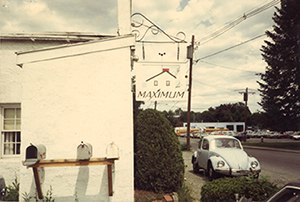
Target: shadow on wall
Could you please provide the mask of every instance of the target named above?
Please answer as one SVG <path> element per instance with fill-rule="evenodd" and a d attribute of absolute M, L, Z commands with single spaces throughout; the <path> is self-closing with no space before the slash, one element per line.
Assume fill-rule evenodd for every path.
<path fill-rule="evenodd" d="M 105 169 L 99 169 L 103 171 L 102 174 L 98 175 L 99 178 L 97 179 L 90 180 L 90 174 L 92 174 L 92 172 L 89 167 L 90 166 L 80 166 L 78 173 L 73 196 L 55 196 L 55 193 L 53 193 L 53 199 L 57 202 L 66 202 L 71 201 L 69 202 L 90 201 L 90 202 L 97 201 L 101 201 L 106 202 L 110 200 L 109 198 L 110 198 L 108 194 L 108 183 L 107 166 L 105 166 Z M 94 186 L 97 187 L 99 186 L 99 190 L 98 194 L 92 195 L 87 195 L 88 190 L 88 186 L 91 186 L 91 181 L 93 181 Z M 114 170 L 113 172 L 113 181 L 114 183 L 115 175 Z M 96 172 L 98 167 L 98 165 L 95 170 Z"/>
<path fill-rule="evenodd" d="M 67 196 L 56 196 L 57 192 L 56 194 L 54 190 L 52 194 L 52 187 L 47 190 L 43 189 L 43 195 L 45 199 L 51 197 L 57 202 L 61 201 L 64 202 L 71 201 L 69 202 L 88 201 L 109 201 L 110 199 L 108 192 L 108 170 L 107 166 L 102 167 L 96 166 L 92 169 L 88 166 L 80 166 L 78 172 L 76 182 L 74 185 L 74 194 Z M 25 195 L 33 199 L 37 197 L 35 182 L 34 178 L 32 178 L 32 181 L 29 194 L 22 195 L 23 200 Z M 42 188 L 45 180 L 45 168 L 38 168 Z M 112 174 L 112 181 L 114 185 L 115 177 L 114 166 L 111 168 L 113 169 Z M 90 190 L 95 190 L 94 195 L 88 195 Z M 92 175 L 94 178 L 89 179 Z M 113 190 L 117 187 L 113 186 Z M 61 180 L 63 184 L 63 177 Z M 99 191 L 97 192 L 97 186 Z M 53 188 L 55 191 L 55 186 Z"/>
<path fill-rule="evenodd" d="M 87 189 L 88 185 L 89 177 L 89 167 L 87 166 L 81 166 L 79 169 L 79 170 L 76 182 L 74 196 L 75 194 L 75 198 L 82 197 L 82 196 L 86 196 Z"/>
<path fill-rule="evenodd" d="M 31 184 L 29 196 L 33 197 L 37 197 L 37 194 L 35 180 L 33 176 L 32 178 L 32 182 Z M 38 173 L 40 177 L 40 181 L 41 185 L 44 183 L 45 179 L 45 169 L 43 168 L 38 168 L 37 171 L 38 169 Z"/>

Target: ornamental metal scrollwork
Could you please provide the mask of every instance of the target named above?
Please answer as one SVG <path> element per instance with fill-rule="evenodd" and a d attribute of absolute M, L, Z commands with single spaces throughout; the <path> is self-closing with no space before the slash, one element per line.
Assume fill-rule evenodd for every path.
<path fill-rule="evenodd" d="M 149 41 L 145 40 L 145 37 L 150 33 L 153 35 L 157 35 L 160 33 L 167 37 L 170 41 L 161 41 L 161 43 L 187 43 L 185 40 L 186 36 L 184 32 L 178 32 L 175 37 L 168 34 L 144 15 L 140 13 L 133 13 L 131 17 L 131 26 L 133 27 L 132 32 L 136 37 L 136 42 L 159 42 L 157 41 Z"/>

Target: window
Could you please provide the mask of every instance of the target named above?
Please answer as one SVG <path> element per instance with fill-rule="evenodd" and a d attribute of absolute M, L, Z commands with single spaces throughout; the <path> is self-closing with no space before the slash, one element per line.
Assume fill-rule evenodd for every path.
<path fill-rule="evenodd" d="M 231 131 L 235 130 L 234 129 L 234 126 L 232 125 L 226 125 L 226 128 Z"/>
<path fill-rule="evenodd" d="M 285 187 L 285 188 L 281 190 L 281 191 L 277 193 L 275 197 L 270 200 L 272 202 L 280 202 L 284 201 L 289 202 L 300 202 L 300 192 L 299 187 Z"/>
<path fill-rule="evenodd" d="M 237 132 L 241 132 L 244 131 L 244 126 L 242 125 L 237 125 Z"/>
<path fill-rule="evenodd" d="M 204 150 L 208 150 L 209 148 L 209 144 L 208 140 L 203 140 L 202 149 Z"/>
<path fill-rule="evenodd" d="M 20 154 L 21 138 L 21 109 L 17 107 L 9 107 L 5 106 L 7 107 L 2 107 L 1 114 L 2 119 L 1 120 L 1 153 L 3 157 L 15 156 Z"/>
<path fill-rule="evenodd" d="M 217 148 L 234 148 L 241 149 L 240 145 L 238 141 L 234 139 L 223 138 L 219 138 L 215 140 L 215 144 Z"/>

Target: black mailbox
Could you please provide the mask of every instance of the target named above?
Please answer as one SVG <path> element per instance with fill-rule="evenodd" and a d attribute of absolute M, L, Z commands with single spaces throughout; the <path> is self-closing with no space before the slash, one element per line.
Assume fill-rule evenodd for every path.
<path fill-rule="evenodd" d="M 82 141 L 80 145 L 78 145 L 77 150 L 77 159 L 80 160 L 89 160 L 92 156 L 92 145 L 88 143 L 84 143 Z"/>
<path fill-rule="evenodd" d="M 31 166 L 37 163 L 39 160 L 47 158 L 46 157 L 46 148 L 43 144 L 35 145 L 32 144 L 26 148 L 25 161 L 23 161 L 23 165 L 26 166 Z"/>

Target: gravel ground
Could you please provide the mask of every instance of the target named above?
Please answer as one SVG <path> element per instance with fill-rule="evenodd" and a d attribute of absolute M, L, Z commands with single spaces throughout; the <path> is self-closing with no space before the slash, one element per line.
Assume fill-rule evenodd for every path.
<path fill-rule="evenodd" d="M 192 202 L 198 202 L 200 201 L 201 187 L 204 185 L 207 180 L 207 178 L 202 173 L 198 174 L 194 174 L 193 172 L 191 160 L 193 152 L 191 151 L 183 151 L 183 157 L 185 165 L 185 184 L 188 186 L 191 193 L 191 195 L 194 199 L 194 201 Z"/>

